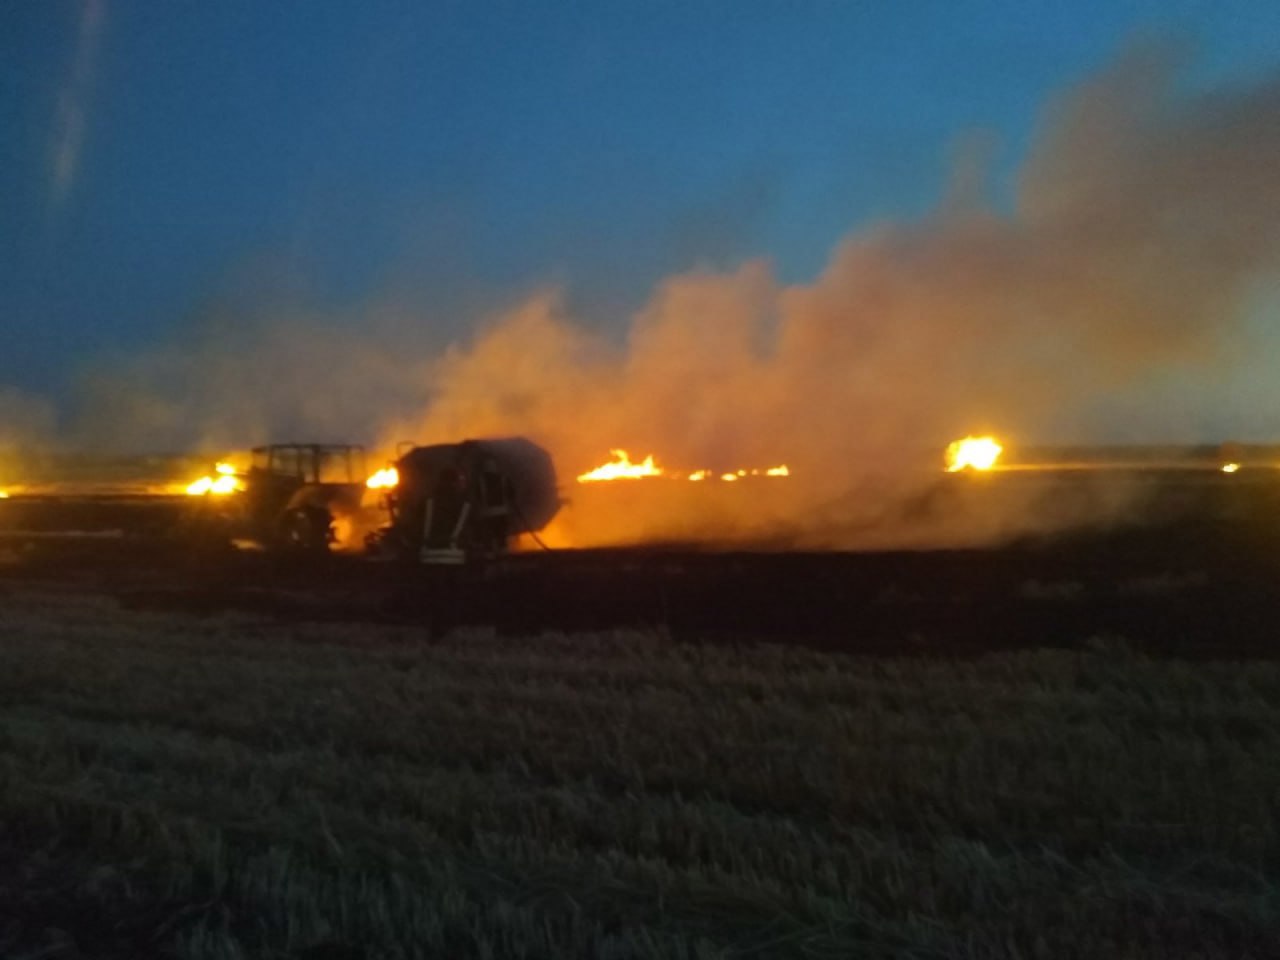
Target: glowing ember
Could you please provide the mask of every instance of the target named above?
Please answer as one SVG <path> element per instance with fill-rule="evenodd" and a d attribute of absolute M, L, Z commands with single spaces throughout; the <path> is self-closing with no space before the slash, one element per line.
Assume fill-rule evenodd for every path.
<path fill-rule="evenodd" d="M 1222 465 L 1221 471 L 1225 473 L 1236 473 L 1240 468 L 1240 464 L 1236 462 L 1230 462 Z"/>
<path fill-rule="evenodd" d="M 395 467 L 386 467 L 375 472 L 366 482 L 366 486 L 370 489 L 389 489 L 397 486 L 399 482 L 398 471 Z"/>
<path fill-rule="evenodd" d="M 662 475 L 664 471 L 655 464 L 653 455 L 648 455 L 642 463 L 632 463 L 627 452 L 621 449 L 610 450 L 614 460 L 577 477 L 578 482 L 584 483 L 625 479 L 635 479 Z"/>
<path fill-rule="evenodd" d="M 193 482 L 185 488 L 186 494 L 191 496 L 216 495 L 227 495 L 238 491 L 242 489 L 239 478 L 233 466 L 224 462 L 220 462 L 215 465 L 214 475 L 206 475 Z"/>
<path fill-rule="evenodd" d="M 694 482 L 703 481 L 710 475 L 710 471 L 703 469 L 693 471 L 689 476 L 688 479 Z"/>
<path fill-rule="evenodd" d="M 786 464 L 766 469 L 766 476 L 775 477 L 785 477 L 790 475 L 789 467 Z"/>
<path fill-rule="evenodd" d="M 729 482 L 734 482 L 738 480 L 738 474 L 734 473 L 723 473 L 720 478 L 722 481 Z"/>
<path fill-rule="evenodd" d="M 946 453 L 946 468 L 950 473 L 968 469 L 985 471 L 993 468 L 1003 450 L 1002 445 L 992 436 L 977 437 L 969 436 L 949 444 Z"/>

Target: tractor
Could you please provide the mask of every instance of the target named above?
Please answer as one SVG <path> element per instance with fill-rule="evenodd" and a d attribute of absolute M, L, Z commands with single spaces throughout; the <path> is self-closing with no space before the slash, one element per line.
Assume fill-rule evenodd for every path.
<path fill-rule="evenodd" d="M 236 491 L 232 496 L 202 497 L 200 527 L 205 533 L 227 538 L 252 540 L 271 550 L 314 553 L 327 551 L 334 539 L 333 522 L 336 516 L 354 514 L 359 510 L 365 487 L 366 458 L 363 446 L 304 443 L 285 443 L 253 448 L 249 470 L 235 475 Z"/>

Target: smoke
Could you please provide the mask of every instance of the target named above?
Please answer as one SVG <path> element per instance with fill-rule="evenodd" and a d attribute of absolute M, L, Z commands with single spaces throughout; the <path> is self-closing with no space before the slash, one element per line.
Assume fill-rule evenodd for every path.
<path fill-rule="evenodd" d="M 1280 228 L 1280 81 L 1197 96 L 1180 91 L 1176 59 L 1160 51 L 1137 50 L 1051 104 L 1019 177 L 1011 210 L 984 200 L 982 171 L 969 150 L 946 202 L 924 221 L 869 224 L 843 239 L 813 282 L 787 285 L 760 259 L 726 271 L 694 270 L 662 281 L 619 343 L 571 314 L 560 290 L 541 290 L 489 318 L 473 336 L 440 352 L 425 347 L 426 318 L 400 315 L 351 324 L 300 316 L 239 328 L 234 322 L 183 343 L 117 364 L 87 383 L 77 436 L 113 446 L 145 439 L 152 447 L 228 446 L 297 438 L 440 442 L 472 436 L 524 434 L 552 451 L 572 501 L 555 536 L 577 543 L 646 538 L 710 539 L 853 545 L 972 540 L 1099 516 L 1096 503 L 1047 516 L 1044 498 L 1016 499 L 1005 510 L 957 521 L 930 499 L 942 446 L 959 434 L 989 430 L 1032 440 L 1078 433 L 1101 398 L 1122 398 L 1157 378 L 1205 388 L 1248 355 L 1245 300 L 1276 268 Z M 614 446 L 684 469 L 791 466 L 788 481 L 730 485 L 658 483 L 608 491 L 576 486 L 569 478 L 606 460 Z M 1107 517 L 1121 510 L 1126 497 L 1111 489 L 1100 496 Z"/>
<path fill-rule="evenodd" d="M 11 387 L 0 386 L 0 455 L 24 448 L 39 446 L 43 439 L 52 435 L 56 426 L 56 412 L 52 404 L 43 398 Z"/>
<path fill-rule="evenodd" d="M 53 435 L 56 427 L 56 412 L 52 404 L 40 397 L 9 387 L 0 386 L 0 490 L 9 483 L 22 477 L 33 453 L 41 452 L 47 437 Z"/>
<path fill-rule="evenodd" d="M 629 508 L 623 532 L 615 509 L 583 523 L 585 536 L 713 536 L 788 530 L 802 540 L 827 540 L 840 528 L 856 541 L 888 526 L 905 537 L 904 504 L 917 493 L 903 486 L 920 453 L 976 428 L 996 427 L 1025 437 L 1073 427 L 1073 418 L 1095 401 L 1174 370 L 1190 383 L 1234 361 L 1249 286 L 1275 268 L 1280 227 L 1280 83 L 1198 97 L 1178 96 L 1173 58 L 1157 51 L 1136 51 L 1052 105 L 1019 181 L 1015 209 L 1006 215 L 974 200 L 973 171 L 965 171 L 963 196 L 922 223 L 881 223 L 847 237 L 814 283 L 783 287 L 762 261 L 725 273 L 696 272 L 668 279 L 632 323 L 625 349 L 614 352 L 567 316 L 555 295 L 541 295 L 440 360 L 433 374 L 440 392 L 423 417 L 393 430 L 430 439 L 505 432 L 524 433 L 547 444 L 562 465 L 575 473 L 605 459 L 610 446 L 656 454 L 670 466 L 726 468 L 788 462 L 795 475 L 786 488 L 759 493 L 734 518 L 719 517 L 701 491 L 664 495 L 659 509 Z M 982 525 L 988 535 L 1030 523 L 1030 513 L 1010 504 L 1010 512 Z M 842 505 L 844 524 L 828 516 L 834 502 Z"/>
<path fill-rule="evenodd" d="M 75 50 L 69 73 L 60 91 L 53 123 L 53 138 L 50 161 L 50 203 L 55 210 L 64 203 L 74 187 L 81 161 L 90 102 L 92 98 L 97 50 L 100 44 L 105 12 L 102 0 L 83 0 L 80 11 Z"/>
<path fill-rule="evenodd" d="M 112 451 L 223 451 L 271 442 L 335 442 L 373 438 L 388 416 L 423 407 L 429 375 L 430 348 L 412 338 L 412 324 L 398 316 L 379 313 L 354 326 L 341 318 L 311 314 L 236 313 L 215 307 L 193 331 L 176 343 L 95 366 L 81 381 L 68 442 L 77 449 Z"/>

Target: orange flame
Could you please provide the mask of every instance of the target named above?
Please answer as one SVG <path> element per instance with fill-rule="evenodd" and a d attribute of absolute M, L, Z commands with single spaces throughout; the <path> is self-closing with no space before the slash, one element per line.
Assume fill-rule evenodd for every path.
<path fill-rule="evenodd" d="M 624 479 L 636 479 L 648 477 L 663 477 L 677 480 L 682 479 L 694 482 L 700 482 L 717 476 L 712 470 L 704 468 L 694 470 L 686 474 L 680 471 L 670 472 L 656 464 L 655 457 L 651 454 L 639 463 L 633 463 L 625 449 L 612 449 L 614 460 L 577 477 L 578 482 L 584 483 Z M 763 469 L 758 468 L 748 469 L 744 468 L 719 474 L 719 479 L 726 482 L 733 482 L 746 477 L 790 477 L 789 467 L 785 464 Z"/>
<path fill-rule="evenodd" d="M 398 470 L 394 466 L 390 466 L 377 471 L 367 479 L 366 486 L 370 489 L 388 489 L 396 487 L 399 482 Z"/>
<path fill-rule="evenodd" d="M 215 475 L 206 475 L 188 485 L 185 489 L 186 494 L 192 496 L 200 496 L 209 494 L 218 495 L 227 495 L 243 489 L 239 478 L 233 466 L 224 462 L 220 462 L 215 465 Z"/>
<path fill-rule="evenodd" d="M 652 453 L 641 463 L 632 463 L 627 452 L 622 449 L 611 449 L 614 460 L 577 477 L 578 482 L 582 483 L 626 479 L 636 479 L 653 476 L 660 476 L 665 472 L 656 465 Z"/>
<path fill-rule="evenodd" d="M 946 471 L 956 472 L 966 469 L 982 471 L 991 470 L 995 465 L 1003 450 L 1003 446 L 992 436 L 973 437 L 969 436 L 949 444 L 946 453 Z"/>

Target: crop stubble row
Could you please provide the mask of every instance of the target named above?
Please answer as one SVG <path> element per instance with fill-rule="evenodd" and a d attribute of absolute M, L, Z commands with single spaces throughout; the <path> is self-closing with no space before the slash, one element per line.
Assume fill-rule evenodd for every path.
<path fill-rule="evenodd" d="M 470 632 L 425 645 L 413 630 L 126 614 L 100 598 L 14 592 L 0 606 L 0 773 L 6 822 L 26 826 L 7 840 L 21 867 L 126 913 L 157 902 L 176 905 L 161 933 L 192 957 L 295 950 L 327 939 L 371 948 L 371 955 L 437 955 L 441 950 L 498 956 L 846 956 L 848 951 L 925 956 L 1095 955 L 1117 948 L 1156 957 L 1176 942 L 1222 957 L 1265 948 L 1280 932 L 1275 895 L 1280 837 L 1272 812 L 1280 790 L 1280 670 L 1271 665 L 1161 663 L 1114 652 L 1003 654 L 974 661 L 866 660 L 777 647 L 686 646 L 635 633 L 513 639 Z"/>

